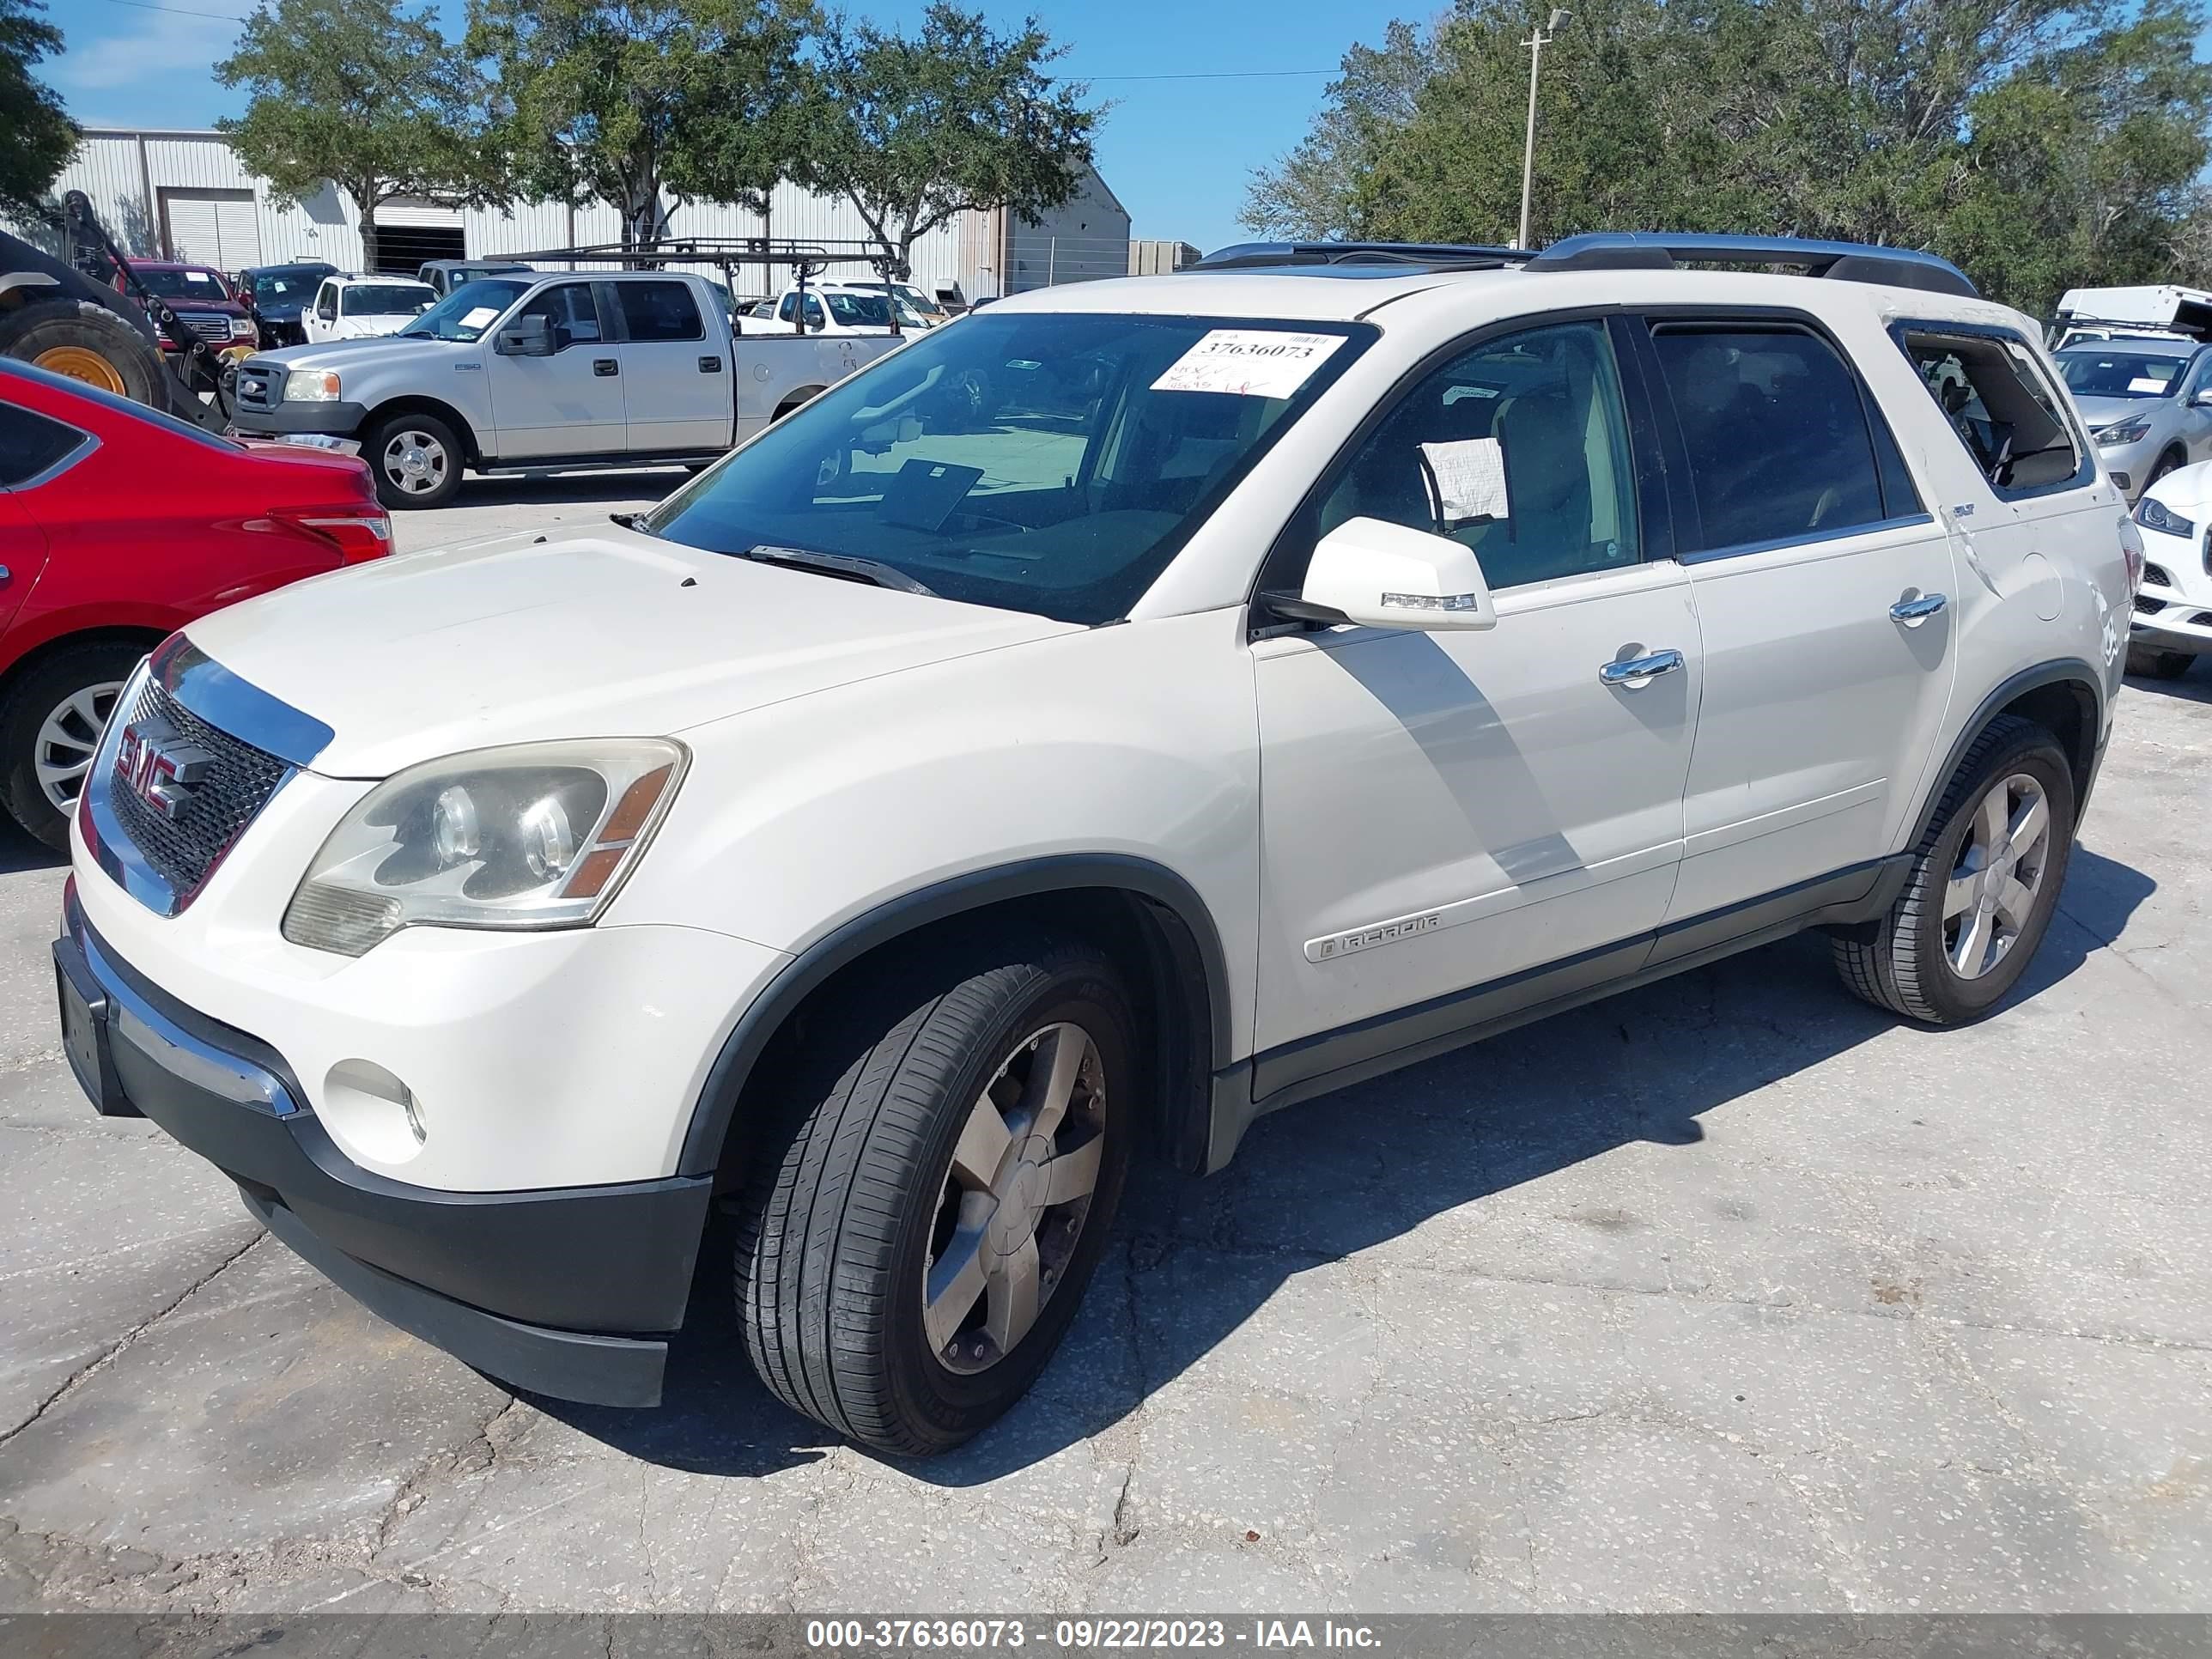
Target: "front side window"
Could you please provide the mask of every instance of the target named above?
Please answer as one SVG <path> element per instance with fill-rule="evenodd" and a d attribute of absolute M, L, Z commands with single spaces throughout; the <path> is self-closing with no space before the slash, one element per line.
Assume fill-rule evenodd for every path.
<path fill-rule="evenodd" d="M 1807 329 L 1662 325 L 1651 332 L 1658 363 L 1683 439 L 1699 528 L 1681 541 L 1685 552 L 1709 551 L 1832 535 L 1885 520 L 1881 470 L 1856 376 L 1828 343 Z"/>
<path fill-rule="evenodd" d="M 1918 374 L 1980 471 L 2001 495 L 2019 495 L 2089 483 L 2094 475 L 2075 443 L 2073 433 L 2025 342 L 2003 332 L 1960 334 L 1907 327 L 1899 331 L 1900 341 Z"/>
<path fill-rule="evenodd" d="M 1094 625 L 1122 617 L 1246 471 L 1375 337 L 1365 325 L 1121 314 L 985 314 L 927 333 L 779 422 L 643 520 L 647 532 L 722 553 L 771 557 L 781 549 L 872 561 L 946 598 Z"/>
<path fill-rule="evenodd" d="M 645 343 L 698 340 L 704 335 L 702 316 L 688 285 L 674 281 L 622 282 L 615 286 L 628 337 L 632 342 Z"/>
<path fill-rule="evenodd" d="M 1492 589 L 1632 564 L 1640 558 L 1633 480 L 1618 373 L 1607 330 L 1600 322 L 1576 322 L 1534 330 L 1485 343 L 1426 378 L 1401 400 L 1361 445 L 1320 505 L 1316 537 L 1355 517 L 1376 518 L 1457 539 L 1473 549 Z"/>
<path fill-rule="evenodd" d="M 336 320 L 338 311 L 338 289 L 336 284 L 325 284 L 319 294 L 316 307 L 318 317 L 326 322 Z"/>
<path fill-rule="evenodd" d="M 0 489 L 15 489 L 40 477 L 90 442 L 90 434 L 15 404 L 0 403 Z"/>
<path fill-rule="evenodd" d="M 591 283 L 580 282 L 553 285 L 534 295 L 518 312 L 516 320 L 542 316 L 552 324 L 556 351 L 576 343 L 598 342 L 605 337 Z"/>

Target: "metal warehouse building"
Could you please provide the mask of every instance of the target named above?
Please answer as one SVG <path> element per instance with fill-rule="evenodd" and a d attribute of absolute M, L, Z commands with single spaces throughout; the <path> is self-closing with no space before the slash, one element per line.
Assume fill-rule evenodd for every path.
<path fill-rule="evenodd" d="M 232 272 L 257 264 L 318 259 L 355 271 L 362 258 L 357 212 L 350 201 L 330 185 L 296 206 L 279 205 L 216 131 L 87 129 L 82 146 L 55 185 L 55 193 L 82 189 L 116 241 L 141 257 L 185 259 Z M 1130 217 L 1100 177 L 1088 170 L 1074 199 L 1033 227 L 1002 210 L 963 213 L 915 245 L 915 279 L 927 289 L 956 282 L 969 300 L 1129 271 Z M 556 203 L 469 210 L 404 199 L 387 203 L 376 213 L 380 269 L 410 274 L 427 258 L 485 257 L 543 248 L 618 242 L 619 216 L 604 203 L 574 208 Z M 777 188 L 764 215 L 725 204 L 695 203 L 674 210 L 669 234 L 845 240 L 866 239 L 866 225 L 849 204 L 787 185 Z M 781 271 L 738 271 L 738 286 L 764 295 L 784 279 Z"/>

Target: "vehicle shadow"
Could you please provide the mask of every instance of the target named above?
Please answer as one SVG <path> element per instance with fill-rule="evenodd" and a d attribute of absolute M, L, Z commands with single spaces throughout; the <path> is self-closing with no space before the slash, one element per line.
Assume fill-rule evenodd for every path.
<path fill-rule="evenodd" d="M 1633 1140 L 1694 1148 L 1705 1115 L 1891 1030 L 1899 1022 L 1841 990 L 1820 937 L 1807 934 L 1565 1014 L 1259 1121 L 1229 1170 L 1205 1181 L 1152 1166 L 1134 1170 L 1115 1235 L 1066 1343 L 1030 1397 L 999 1424 L 951 1455 L 898 1466 L 917 1479 L 948 1488 L 981 1485 L 1038 1462 L 1112 1425 L 1238 1330 L 1292 1277 L 1412 1231 L 1436 1216 L 1547 1177 Z M 730 1239 L 709 1233 L 689 1325 L 674 1346 L 663 1408 L 629 1413 L 538 1400 L 539 1408 L 616 1449 L 665 1467 L 704 1474 L 751 1475 L 820 1458 L 837 1438 L 775 1401 L 753 1376 L 738 1338 L 728 1274 Z M 2013 1000 L 2033 997 L 2063 980 L 2120 933 L 2155 884 L 2141 872 L 2081 847 L 2074 855 L 2061 913 Z M 1180 1255 L 1233 1256 L 1235 1272 L 1177 1270 Z"/>
<path fill-rule="evenodd" d="M 59 867 L 68 862 L 67 854 L 51 849 L 24 832 L 0 810 L 0 876 Z"/>
<path fill-rule="evenodd" d="M 2203 703 L 2212 702 L 2212 674 L 2203 667 L 2208 659 L 2201 656 L 2184 674 L 2172 680 L 2160 680 L 2152 677 L 2130 675 L 2125 682 L 2130 690 L 2151 695 L 2178 698 Z"/>
<path fill-rule="evenodd" d="M 659 501 L 687 480 L 690 475 L 679 466 L 629 471 L 576 472 L 514 477 L 465 477 L 447 508 L 571 502 Z"/>

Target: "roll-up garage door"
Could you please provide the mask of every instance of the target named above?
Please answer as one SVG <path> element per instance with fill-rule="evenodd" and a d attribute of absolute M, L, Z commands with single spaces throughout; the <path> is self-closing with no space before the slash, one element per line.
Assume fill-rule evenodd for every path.
<path fill-rule="evenodd" d="M 252 191 L 164 188 L 161 192 L 164 237 L 170 258 L 210 265 L 228 273 L 259 264 L 261 256 L 257 210 Z"/>

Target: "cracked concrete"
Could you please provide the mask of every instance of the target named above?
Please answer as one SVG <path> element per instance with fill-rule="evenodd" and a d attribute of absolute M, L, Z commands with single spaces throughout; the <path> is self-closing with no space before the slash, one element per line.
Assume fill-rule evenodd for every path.
<path fill-rule="evenodd" d="M 225 1183 L 145 1124 L 92 1118 L 59 1060 L 46 955 L 62 872 L 16 838 L 0 850 L 0 1610 L 360 1611 L 1261 1608 L 1725 1611 L 2205 1610 L 2212 1591 L 2212 1112 L 2208 1110 L 2212 668 L 2172 685 L 2131 687 L 2062 910 L 2023 997 L 1971 1030 L 1911 1030 L 1844 997 L 1815 939 L 1791 941 L 1262 1121 L 1232 1170 L 1208 1182 L 1143 1176 L 1064 1352 L 1005 1424 L 951 1459 L 911 1467 L 863 1456 L 781 1410 L 751 1381 L 717 1304 L 679 1348 L 667 1409 L 637 1414 L 531 1402 L 380 1324 L 259 1232 Z M 510 484 L 452 515 L 527 516 Z M 624 501 L 545 501 L 528 511 L 599 514 Z"/>

